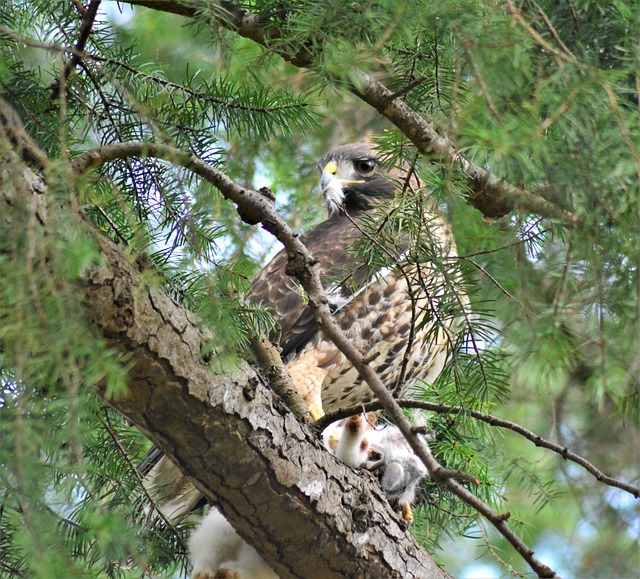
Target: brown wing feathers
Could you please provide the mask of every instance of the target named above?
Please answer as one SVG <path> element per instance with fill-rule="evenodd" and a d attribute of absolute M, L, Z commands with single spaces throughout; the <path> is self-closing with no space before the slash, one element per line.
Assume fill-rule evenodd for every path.
<path fill-rule="evenodd" d="M 272 308 L 274 316 L 281 326 L 281 344 L 283 360 L 298 351 L 310 340 L 317 330 L 317 326 L 309 309 L 295 287 L 295 280 L 285 273 L 287 258 L 286 250 L 281 250 L 260 273 L 254 282 L 252 290 L 248 298 L 251 302 Z M 320 224 L 301 237 L 301 241 L 307 246 L 318 261 L 321 279 L 326 289 L 328 282 L 344 279 L 353 264 L 353 257 L 347 249 L 356 241 L 359 232 L 349 219 L 342 214 Z M 350 291 L 345 285 L 344 293 Z"/>
<path fill-rule="evenodd" d="M 434 380 L 448 355 L 446 341 L 424 343 L 434 322 L 430 320 L 432 305 L 424 295 L 413 305 L 408 293 L 407 280 L 395 265 L 382 272 L 374 272 L 364 266 L 354 269 L 354 254 L 350 249 L 362 235 L 361 227 L 355 224 L 370 210 L 392 196 L 403 186 L 406 176 L 400 171 L 385 172 L 375 165 L 375 154 L 367 145 L 357 144 L 344 146 L 324 156 L 319 165 L 322 174 L 321 183 L 328 202 L 331 217 L 307 233 L 302 239 L 318 261 L 323 284 L 330 300 L 335 299 L 336 321 L 391 390 L 400 391 L 410 382 L 422 376 Z M 314 402 L 319 394 L 310 392 L 311 384 L 320 389 L 324 411 L 334 410 L 371 399 L 371 392 L 345 358 L 320 332 L 302 298 L 291 288 L 292 282 L 285 273 L 286 253 L 282 251 L 258 276 L 250 299 L 272 308 L 282 330 L 281 347 L 290 372 L 305 399 Z M 454 254 L 455 247 L 441 221 L 433 216 L 424 215 L 435 237 L 441 244 L 443 253 Z M 402 385 L 398 383 L 405 357 L 408 363 Z M 400 242 L 400 254 L 406 248 L 408 240 Z M 410 340 L 412 323 L 418 329 Z"/>

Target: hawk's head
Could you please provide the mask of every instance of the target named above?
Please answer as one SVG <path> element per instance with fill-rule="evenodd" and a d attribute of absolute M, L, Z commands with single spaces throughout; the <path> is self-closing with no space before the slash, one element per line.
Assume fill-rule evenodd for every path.
<path fill-rule="evenodd" d="M 336 214 L 342 209 L 346 209 L 351 214 L 370 208 L 375 198 L 393 197 L 398 188 L 397 180 L 392 179 L 370 145 L 362 143 L 356 143 L 343 146 L 333 150 L 323 156 L 318 165 L 321 172 L 320 186 L 331 217 Z"/>

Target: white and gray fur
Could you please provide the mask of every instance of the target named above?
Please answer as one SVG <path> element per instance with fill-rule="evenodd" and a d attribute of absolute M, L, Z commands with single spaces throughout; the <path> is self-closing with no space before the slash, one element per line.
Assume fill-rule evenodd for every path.
<path fill-rule="evenodd" d="M 426 467 L 415 453 L 399 429 L 394 426 L 387 426 L 369 435 L 371 449 L 379 453 L 380 457 L 366 464 L 367 468 L 374 470 L 384 465 L 384 471 L 380 480 L 382 488 L 390 502 L 397 502 L 398 507 L 409 506 L 414 502 L 417 489 L 420 483 L 428 474 Z"/>
<path fill-rule="evenodd" d="M 380 482 L 383 490 L 389 502 L 396 503 L 404 515 L 410 511 L 410 506 L 414 502 L 419 483 L 429 475 L 426 467 L 414 452 L 404 436 L 397 427 L 390 425 L 374 426 L 372 421 L 365 415 L 358 415 L 330 425 L 323 434 L 325 446 L 339 459 L 353 467 L 365 467 L 371 471 L 384 467 Z"/>
<path fill-rule="evenodd" d="M 190 559 L 193 569 L 191 579 L 278 579 L 278 577 L 253 547 L 247 544 L 237 533 L 226 519 L 216 508 L 212 507 L 207 516 L 203 519 L 190 538 L 188 546 Z"/>

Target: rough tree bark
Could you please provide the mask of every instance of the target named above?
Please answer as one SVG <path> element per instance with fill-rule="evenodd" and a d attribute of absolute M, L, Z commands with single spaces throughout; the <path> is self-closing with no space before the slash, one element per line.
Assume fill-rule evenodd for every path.
<path fill-rule="evenodd" d="M 201 352 L 214 337 L 194 316 L 171 300 L 160 288 L 140 279 L 147 265 L 144 259 L 133 260 L 122 248 L 95 234 L 106 263 L 88 272 L 80 282 L 78 301 L 97 330 L 97 339 L 104 339 L 130 367 L 128 394 L 109 400 L 187 473 L 206 497 L 216 502 L 237 530 L 284 577 L 447 577 L 444 573 L 404 529 L 371 474 L 346 468 L 322 448 L 316 431 L 299 422 L 247 363 L 226 375 L 213 373 Z M 15 119 L 0 115 L 0 227 L 48 228 L 49 213 L 57 210 L 43 176 L 23 163 L 25 158 L 42 166 L 47 159 L 28 143 L 16 138 Z M 76 227 L 88 227 L 79 214 Z"/>

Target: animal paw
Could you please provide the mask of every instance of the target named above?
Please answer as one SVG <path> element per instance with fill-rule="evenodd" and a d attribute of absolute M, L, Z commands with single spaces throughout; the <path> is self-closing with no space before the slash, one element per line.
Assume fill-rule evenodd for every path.
<path fill-rule="evenodd" d="M 399 509 L 401 513 L 403 519 L 408 526 L 412 524 L 414 520 L 414 517 L 410 503 L 404 503 L 399 505 Z"/>

